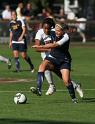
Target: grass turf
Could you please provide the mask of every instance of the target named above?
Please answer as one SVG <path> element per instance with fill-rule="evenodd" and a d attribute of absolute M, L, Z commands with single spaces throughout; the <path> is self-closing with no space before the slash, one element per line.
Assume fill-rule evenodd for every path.
<path fill-rule="evenodd" d="M 30 86 L 35 86 L 35 81 L 18 83 L 1 83 L 0 86 L 0 124 L 32 124 L 30 123 L 37 124 L 88 124 L 95 124 L 95 94 L 94 96 L 95 90 L 95 82 L 94 84 L 95 74 L 94 70 L 95 66 L 95 56 L 94 58 L 95 52 L 95 47 L 88 47 L 92 44 L 82 44 L 78 46 L 76 45 L 71 45 L 70 52 L 71 50 L 72 58 L 73 58 L 72 65 L 72 70 L 71 75 L 73 79 L 77 81 L 82 83 L 82 86 L 84 90 L 84 98 L 82 101 L 79 97 L 78 94 L 76 94 L 79 100 L 79 104 L 74 104 L 72 103 L 70 98 L 66 89 L 63 85 L 63 83 L 59 78 L 54 75 L 54 80 L 56 84 L 57 91 L 54 95 L 50 96 L 45 96 L 45 90 L 46 90 L 48 86 L 46 81 L 44 81 L 43 88 L 43 94 L 41 97 L 31 94 L 29 90 Z M 7 70 L 7 65 L 4 63 L 0 63 L 0 78 L 14 78 L 23 79 L 23 78 L 27 79 L 31 79 L 35 80 L 36 78 L 38 66 L 41 61 L 40 54 L 31 49 L 29 49 L 28 53 L 31 57 L 35 66 L 36 70 L 32 75 L 29 71 L 26 70 L 29 69 L 29 68 L 26 62 L 20 58 L 22 70 L 22 72 L 18 73 L 13 72 L 15 68 L 14 63 L 13 59 L 12 61 L 13 65 L 11 70 Z M 14 95 L 18 92 L 22 92 L 26 95 L 28 100 L 26 104 L 18 105 L 14 104 L 13 99 Z M 10 49 L 6 45 L 2 45 L 1 47 L 0 45 L 0 54 L 6 56 L 13 58 L 12 57 L 12 53 Z"/>

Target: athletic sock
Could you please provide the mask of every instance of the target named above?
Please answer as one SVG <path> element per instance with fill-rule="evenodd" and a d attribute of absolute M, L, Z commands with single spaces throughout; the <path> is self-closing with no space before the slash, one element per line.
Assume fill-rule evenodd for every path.
<path fill-rule="evenodd" d="M 31 69 L 35 68 L 34 67 L 34 65 L 33 65 L 29 56 L 28 55 L 25 59 L 28 64 L 29 64 Z"/>
<path fill-rule="evenodd" d="M 37 88 L 40 92 L 41 91 L 42 85 L 44 78 L 44 72 L 38 72 L 37 81 Z"/>
<path fill-rule="evenodd" d="M 0 61 L 7 63 L 8 63 L 9 59 L 3 56 L 0 56 Z"/>
<path fill-rule="evenodd" d="M 51 71 L 47 70 L 45 72 L 45 77 L 49 85 L 54 85 L 53 80 L 52 74 Z"/>
<path fill-rule="evenodd" d="M 74 89 L 76 89 L 77 85 L 75 82 L 76 81 L 71 80 L 71 82 L 73 85 Z"/>
<path fill-rule="evenodd" d="M 76 98 L 75 95 L 74 87 L 73 87 L 72 83 L 68 85 L 67 88 L 72 99 L 75 99 Z"/>
<path fill-rule="evenodd" d="M 15 58 L 16 70 L 19 71 L 20 70 L 20 66 L 19 57 L 15 57 Z"/>

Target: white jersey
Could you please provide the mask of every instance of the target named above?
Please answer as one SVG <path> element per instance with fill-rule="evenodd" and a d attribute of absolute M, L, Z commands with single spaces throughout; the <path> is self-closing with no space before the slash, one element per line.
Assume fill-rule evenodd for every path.
<path fill-rule="evenodd" d="M 45 34 L 43 29 L 39 29 L 37 33 L 36 34 L 35 39 L 40 41 L 40 44 L 44 44 L 42 45 L 50 43 L 52 40 L 52 39 L 51 35 L 47 35 Z M 45 60 L 43 59 L 47 56 L 45 55 L 49 55 L 49 52 L 41 52 L 41 56 L 43 60 Z M 51 31 L 52 34 L 54 31 Z"/>
<path fill-rule="evenodd" d="M 77 21 L 82 21 L 82 22 L 77 24 L 78 31 L 79 30 L 85 30 L 86 28 L 86 21 L 88 21 L 84 18 L 78 18 Z M 83 22 L 85 23 L 82 23 Z"/>

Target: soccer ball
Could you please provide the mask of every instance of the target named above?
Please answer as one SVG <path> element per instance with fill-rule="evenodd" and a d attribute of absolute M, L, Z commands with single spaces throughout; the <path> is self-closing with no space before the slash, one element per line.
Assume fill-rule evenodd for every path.
<path fill-rule="evenodd" d="M 14 103 L 17 104 L 25 104 L 27 100 L 27 97 L 22 93 L 17 93 L 14 97 Z"/>

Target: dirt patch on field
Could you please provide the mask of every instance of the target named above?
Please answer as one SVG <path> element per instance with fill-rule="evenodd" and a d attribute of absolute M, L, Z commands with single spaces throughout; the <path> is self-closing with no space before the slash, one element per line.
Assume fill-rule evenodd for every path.
<path fill-rule="evenodd" d="M 32 82 L 37 80 L 27 79 L 20 79 L 8 78 L 0 78 L 0 83 L 3 83 L 1 84 L 6 83 L 19 83 Z"/>

